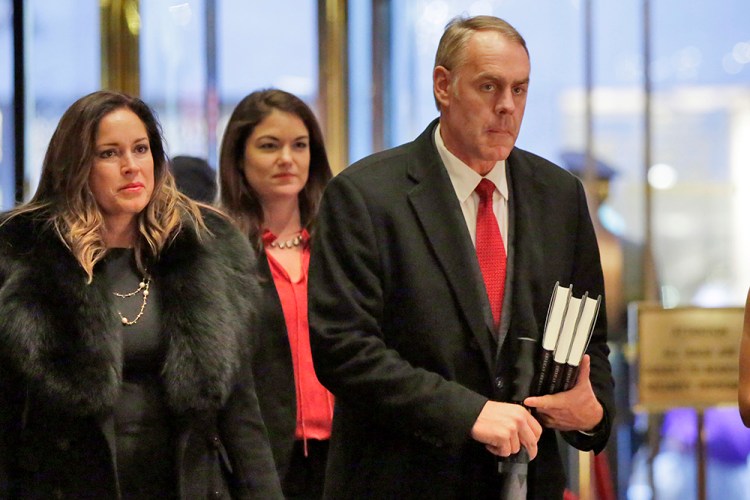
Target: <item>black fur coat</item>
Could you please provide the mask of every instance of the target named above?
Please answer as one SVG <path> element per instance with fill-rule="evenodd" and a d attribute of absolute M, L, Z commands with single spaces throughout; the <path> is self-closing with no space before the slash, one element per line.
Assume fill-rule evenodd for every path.
<path fill-rule="evenodd" d="M 119 320 L 104 276 L 96 272 L 93 282 L 87 285 L 85 273 L 53 231 L 23 214 L 0 226 L 0 498 L 72 496 L 78 498 L 114 498 L 119 497 L 112 448 L 114 437 L 111 409 L 118 396 L 123 371 Z M 259 409 L 247 356 L 258 289 L 254 274 L 254 256 L 245 238 L 223 218 L 208 212 L 205 220 L 212 234 L 200 239 L 188 224 L 149 269 L 154 286 L 158 287 L 161 307 L 161 334 L 168 344 L 162 376 L 168 406 L 175 417 L 178 490 L 182 498 L 230 497 L 239 498 L 280 498 L 280 489 Z"/>

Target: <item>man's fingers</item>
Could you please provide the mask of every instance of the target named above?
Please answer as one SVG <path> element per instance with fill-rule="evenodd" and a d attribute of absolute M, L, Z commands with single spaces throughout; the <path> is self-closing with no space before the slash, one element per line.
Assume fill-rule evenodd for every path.
<path fill-rule="evenodd" d="M 495 455 L 506 457 L 519 452 L 523 448 L 529 450 L 531 457 L 536 456 L 537 450 L 537 443 L 542 431 L 542 426 L 529 411 L 520 405 L 490 401 L 485 405 L 472 428 L 472 437 L 485 444 L 486 449 Z"/>
<path fill-rule="evenodd" d="M 513 454 L 518 453 L 521 447 L 521 442 L 520 437 L 518 434 L 514 434 L 511 436 L 510 443 L 510 454 Z"/>
<path fill-rule="evenodd" d="M 589 380 L 590 374 L 590 355 L 586 354 L 583 358 L 581 362 L 580 368 L 576 385 L 583 383 Z"/>
<path fill-rule="evenodd" d="M 542 431 L 542 428 L 538 421 L 529 414 L 529 419 L 527 419 L 527 425 L 520 430 L 521 443 L 528 453 L 530 458 L 533 459 L 537 453 L 537 444 Z"/>
<path fill-rule="evenodd" d="M 488 444 L 484 447 L 494 455 L 502 457 L 506 457 L 510 456 L 510 447 L 506 445 L 507 446 L 499 446 Z"/>

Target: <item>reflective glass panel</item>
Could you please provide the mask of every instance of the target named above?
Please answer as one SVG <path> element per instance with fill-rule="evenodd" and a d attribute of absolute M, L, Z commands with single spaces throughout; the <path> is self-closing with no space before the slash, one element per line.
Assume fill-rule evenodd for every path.
<path fill-rule="evenodd" d="M 159 115 L 170 156 L 187 155 L 207 157 L 209 150 L 209 141 L 207 115 L 207 67 L 206 6 L 203 0 L 178 1 L 174 0 L 156 0 L 140 2 L 141 15 L 140 50 L 141 72 L 141 96 Z"/>
<path fill-rule="evenodd" d="M 35 191 L 41 171 L 42 162 L 51 136 L 62 114 L 75 100 L 99 88 L 100 80 L 99 2 L 95 0 L 63 0 L 52 2 L 45 0 L 27 0 L 25 8 L 26 17 L 25 22 L 26 107 L 26 117 L 25 199 L 29 198 Z"/>
<path fill-rule="evenodd" d="M 11 0 L 0 0 L 0 211 L 11 208 L 14 203 L 14 191 L 15 181 L 14 168 L 14 158 L 13 97 L 13 31 L 12 4 Z"/>
<path fill-rule="evenodd" d="M 217 4 L 218 29 L 217 34 L 218 94 L 221 107 L 219 123 L 219 141 L 229 115 L 240 100 L 252 91 L 270 87 L 275 87 L 296 94 L 316 111 L 318 94 L 318 63 L 317 2 L 313 0 L 278 0 L 267 2 L 250 2 L 243 0 L 224 0 Z"/>
<path fill-rule="evenodd" d="M 742 0 L 724 0 L 713 2 L 682 2 L 678 0 L 661 0 L 653 2 L 653 59 L 651 68 L 654 85 L 653 107 L 654 111 L 654 156 L 647 175 L 654 192 L 654 219 L 656 259 L 667 305 L 695 304 L 705 306 L 743 305 L 750 280 L 750 232 L 747 217 L 750 212 L 750 47 L 750 32 L 747 21 L 750 17 L 750 2 Z"/>

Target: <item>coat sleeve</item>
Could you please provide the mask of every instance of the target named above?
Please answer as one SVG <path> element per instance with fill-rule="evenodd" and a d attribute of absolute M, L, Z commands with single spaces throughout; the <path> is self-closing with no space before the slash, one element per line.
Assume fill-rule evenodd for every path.
<path fill-rule="evenodd" d="M 283 497 L 270 446 L 268 436 L 260 410 L 251 365 L 251 355 L 257 327 L 257 311 L 260 295 L 255 269 L 255 256 L 246 238 L 237 231 L 223 227 L 215 227 L 217 252 L 224 263 L 228 279 L 227 296 L 236 309 L 239 337 L 240 363 L 231 393 L 219 414 L 218 427 L 221 441 L 226 449 L 232 469 L 232 497 L 240 499 L 274 499 Z"/>
<path fill-rule="evenodd" d="M 339 175 L 329 183 L 322 202 L 312 248 L 309 281 L 309 303 L 311 346 L 316 373 L 320 381 L 346 406 L 390 429 L 400 431 L 434 445 L 460 446 L 470 438 L 470 431 L 487 398 L 437 373 L 412 364 L 400 354 L 399 346 L 409 343 L 410 333 L 405 325 L 403 330 L 384 331 L 384 311 L 388 306 L 392 288 L 399 277 L 391 276 L 387 261 L 389 257 L 398 258 L 398 241 L 380 241 L 375 228 L 383 223 L 373 211 L 383 210 L 383 200 L 366 201 L 361 188 L 345 175 Z"/>
<path fill-rule="evenodd" d="M 8 384 L 3 369 L 0 365 L 0 498 L 8 498 L 10 495 L 10 474 L 9 469 L 10 453 L 9 446 L 7 442 L 8 437 L 8 432 L 11 426 L 9 411 L 10 406 L 7 393 Z"/>
<path fill-rule="evenodd" d="M 578 211 L 578 224 L 572 282 L 577 289 L 589 291 L 590 295 L 601 294 L 603 298 L 597 320 L 587 352 L 591 359 L 591 371 L 590 378 L 594 392 L 604 410 L 603 420 L 593 433 L 569 432 L 562 433 L 565 440 L 574 447 L 584 451 L 592 450 L 599 454 L 607 443 L 615 416 L 614 385 L 610 364 L 608 358 L 606 306 L 604 299 L 604 283 L 599 250 L 584 191 L 581 183 L 577 181 Z"/>
<path fill-rule="evenodd" d="M 221 413 L 219 425 L 221 439 L 227 450 L 233 470 L 233 498 L 244 499 L 270 499 L 283 498 L 279 479 L 275 467 L 265 426 L 260 413 L 252 372 L 246 359 L 241 369 L 241 373 L 235 388 Z"/>
<path fill-rule="evenodd" d="M 9 367 L 9 364 L 2 353 L 0 353 L 0 498 L 8 498 L 10 495 L 10 486 L 11 478 L 10 473 L 11 453 L 11 449 L 9 441 L 13 427 L 12 397 L 14 384 L 11 380 Z M 3 254 L 3 248 L 0 247 L 0 301 L 4 294 L 5 276 L 7 272 L 4 265 L 7 257 Z M 2 320 L 0 318 L 0 336 L 4 336 L 5 334 Z"/>
<path fill-rule="evenodd" d="M 0 499 L 10 498 L 13 480 L 12 465 L 16 461 L 15 452 L 14 438 L 18 436 L 21 430 L 25 398 L 25 388 L 12 373 L 8 363 L 0 352 Z"/>

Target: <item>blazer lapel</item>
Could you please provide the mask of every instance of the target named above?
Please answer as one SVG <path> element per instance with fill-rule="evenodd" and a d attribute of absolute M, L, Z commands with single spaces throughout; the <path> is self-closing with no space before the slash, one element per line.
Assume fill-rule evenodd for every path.
<path fill-rule="evenodd" d="M 544 281 L 539 275 L 544 269 L 545 250 L 544 221 L 545 185 L 536 175 L 532 165 L 518 154 L 515 148 L 508 159 L 510 194 L 512 199 L 513 255 L 513 284 L 512 288 L 513 300 L 510 328 L 515 338 L 526 337 L 541 342 L 541 337 L 544 318 L 541 318 L 542 323 L 536 318 L 534 305 L 539 297 L 549 298 L 552 290 L 541 290 Z"/>
<path fill-rule="evenodd" d="M 426 160 L 414 162 L 408 168 L 409 174 L 416 182 L 415 187 L 408 193 L 408 198 L 437 258 L 449 285 L 453 290 L 466 320 L 481 350 L 488 370 L 492 373 L 494 351 L 491 329 L 486 319 L 487 314 L 491 318 L 487 299 L 482 297 L 481 279 L 475 251 L 459 204 L 448 175 L 435 148 L 432 138 L 434 123 L 415 142 L 419 150 L 415 156 Z"/>

